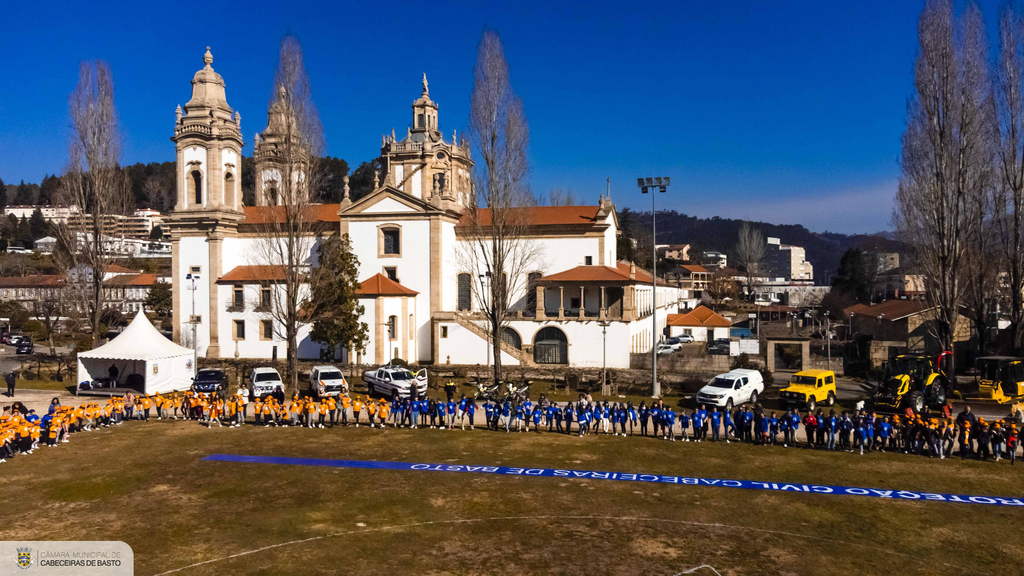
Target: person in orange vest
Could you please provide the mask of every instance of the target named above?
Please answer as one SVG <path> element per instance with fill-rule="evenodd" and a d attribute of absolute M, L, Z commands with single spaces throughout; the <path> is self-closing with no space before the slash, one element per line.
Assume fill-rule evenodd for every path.
<path fill-rule="evenodd" d="M 375 428 L 375 417 L 377 410 L 377 406 L 375 402 L 368 398 L 366 405 L 366 409 L 371 428 Z"/>
<path fill-rule="evenodd" d="M 311 399 L 307 399 L 305 403 L 306 425 L 308 428 L 312 428 L 316 427 L 316 422 L 315 422 L 317 410 L 317 406 Z"/>
<path fill-rule="evenodd" d="M 336 425 L 337 406 L 337 402 L 333 396 L 328 396 L 325 400 L 321 402 L 324 411 L 330 415 L 330 427 L 332 428 Z M 323 427 L 323 415 L 321 415 L 321 427 Z"/>
<path fill-rule="evenodd" d="M 360 414 L 363 408 L 363 404 L 361 396 L 357 396 L 353 403 L 353 414 L 356 427 L 359 427 L 359 422 Z"/>
<path fill-rule="evenodd" d="M 386 427 L 385 423 L 388 416 L 390 412 L 390 407 L 388 403 L 382 398 L 380 401 L 378 409 L 378 415 L 380 426 L 382 429 Z"/>

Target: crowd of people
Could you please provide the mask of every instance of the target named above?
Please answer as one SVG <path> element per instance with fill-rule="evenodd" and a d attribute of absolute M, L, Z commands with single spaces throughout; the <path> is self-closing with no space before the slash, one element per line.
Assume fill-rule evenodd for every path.
<path fill-rule="evenodd" d="M 487 430 L 578 435 L 648 436 L 674 442 L 747 442 L 752 444 L 852 452 L 896 452 L 944 459 L 949 456 L 1015 462 L 1019 441 L 1017 423 L 1006 419 L 990 423 L 974 415 L 968 406 L 954 419 L 940 419 L 908 413 L 882 416 L 863 410 L 837 413 L 832 409 L 801 413 L 793 409 L 768 411 L 758 404 L 740 406 L 731 411 L 704 407 L 678 410 L 660 400 L 650 403 L 596 401 L 588 395 L 580 395 L 576 402 L 551 402 L 543 393 L 535 403 L 529 397 L 479 400 L 463 395 L 456 400 L 453 386 L 445 386 L 446 398 L 394 396 L 389 400 L 347 393 L 317 399 L 296 393 L 288 400 L 282 391 L 257 398 L 241 387 L 235 394 L 206 393 L 191 391 L 149 395 L 128 394 L 98 402 L 85 402 L 76 407 L 61 405 L 55 397 L 43 417 L 19 403 L 4 408 L 0 421 L 0 463 L 17 454 L 31 454 L 40 446 L 67 442 L 72 433 L 117 425 L 132 419 L 148 421 L 155 409 L 155 419 L 186 419 L 217 427 L 239 427 L 248 423 L 257 426 L 325 428 L 338 426 L 455 429 L 475 429 L 479 410 Z"/>

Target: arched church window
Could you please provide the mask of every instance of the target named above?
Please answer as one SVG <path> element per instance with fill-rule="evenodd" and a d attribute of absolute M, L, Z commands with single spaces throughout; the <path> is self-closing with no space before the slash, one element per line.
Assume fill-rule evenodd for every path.
<path fill-rule="evenodd" d="M 193 170 L 191 173 L 191 184 L 195 205 L 203 205 L 202 173 L 198 170 Z"/>
<path fill-rule="evenodd" d="M 236 192 L 235 188 L 236 186 L 235 179 L 232 173 L 229 172 L 225 174 L 224 181 L 224 203 L 229 206 L 234 207 L 236 203 Z"/>

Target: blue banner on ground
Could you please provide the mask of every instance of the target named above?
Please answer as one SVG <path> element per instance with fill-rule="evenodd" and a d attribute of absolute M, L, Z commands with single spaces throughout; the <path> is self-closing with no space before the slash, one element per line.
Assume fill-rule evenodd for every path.
<path fill-rule="evenodd" d="M 214 461 L 368 469 L 397 470 L 462 473 L 477 473 L 516 476 L 574 478 L 580 479 L 626 481 L 761 490 L 804 493 L 861 496 L 898 500 L 921 500 L 1004 506 L 1024 506 L 1024 498 L 1011 498 L 865 488 L 838 486 L 751 481 L 635 473 L 606 472 L 560 469 L 415 463 L 380 461 L 340 460 L 215 454 L 202 459 Z"/>

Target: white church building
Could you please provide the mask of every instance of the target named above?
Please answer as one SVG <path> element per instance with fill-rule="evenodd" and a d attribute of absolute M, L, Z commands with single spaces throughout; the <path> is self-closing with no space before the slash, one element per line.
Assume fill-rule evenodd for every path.
<path fill-rule="evenodd" d="M 472 162 L 468 142 L 452 133 L 448 139 L 438 129 L 438 110 L 424 77 L 421 96 L 412 103 L 412 121 L 403 139 L 392 133 L 383 137 L 377 186 L 373 192 L 353 202 L 346 191 L 342 203 L 315 205 L 315 219 L 322 229 L 348 235 L 360 265 L 360 297 L 370 337 L 364 351 L 335 350 L 337 361 L 380 365 L 398 357 L 419 364 L 486 364 L 492 361 L 486 324 L 471 286 L 475 278 L 460 265 L 459 253 L 467 247 Z M 172 238 L 173 321 L 175 341 L 196 346 L 200 357 L 283 358 L 287 349 L 268 307 L 280 287 L 281 271 L 259 261 L 260 224 L 277 217 L 275 147 L 280 142 L 274 105 L 270 110 L 267 130 L 255 136 L 253 155 L 256 165 L 255 206 L 243 205 L 240 187 L 243 142 L 240 115 L 227 104 L 224 79 L 212 68 L 213 57 L 207 49 L 203 67 L 193 76 L 191 100 L 177 110 L 173 138 L 177 154 L 177 203 L 167 222 Z M 527 238 L 536 245 L 537 259 L 513 298 L 513 316 L 501 334 L 503 364 L 556 364 L 584 367 L 629 367 L 631 353 L 648 352 L 664 331 L 668 313 L 677 313 L 688 295 L 685 289 L 660 284 L 653 295 L 650 274 L 616 258 L 617 212 L 609 197 L 602 196 L 596 205 L 527 208 Z M 310 324 L 299 330 L 298 357 L 318 360 L 325 352 L 322 345 L 309 339 Z M 315 239 L 310 239 L 308 261 L 315 267 Z M 480 209 L 476 222 L 489 222 L 488 209 Z M 651 314 L 657 308 L 658 329 L 653 330 Z"/>

